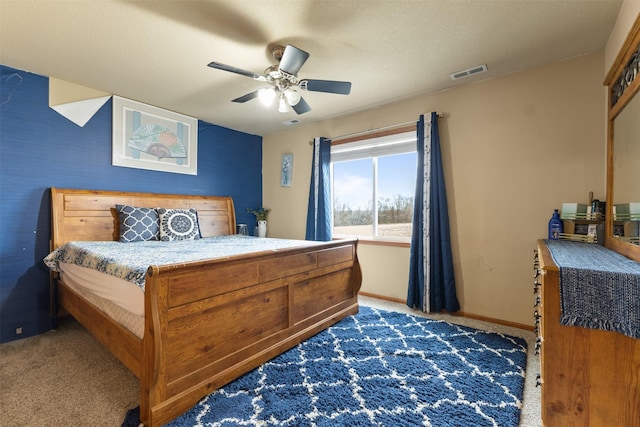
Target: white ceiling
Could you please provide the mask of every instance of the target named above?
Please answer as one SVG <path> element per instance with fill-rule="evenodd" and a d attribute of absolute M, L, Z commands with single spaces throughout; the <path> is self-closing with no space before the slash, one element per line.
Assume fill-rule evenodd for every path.
<path fill-rule="evenodd" d="M 0 64 L 64 80 L 202 119 L 215 124 L 261 136 L 289 129 L 281 123 L 297 117 L 302 125 L 375 107 L 386 103 L 510 73 L 551 62 L 603 50 L 623 0 L 250 0 L 172 1 L 68 0 L 64 1 L 0 0 Z M 310 57 L 299 73 L 300 78 L 352 81 L 350 96 L 312 92 L 303 93 L 313 110 L 303 115 L 277 112 L 275 107 L 267 109 L 256 99 L 240 104 L 229 101 L 265 85 L 250 78 L 206 67 L 211 60 L 259 73 L 275 62 L 270 56 L 270 46 L 292 44 L 310 53 Z M 453 82 L 449 74 L 487 63 L 489 72 Z"/>

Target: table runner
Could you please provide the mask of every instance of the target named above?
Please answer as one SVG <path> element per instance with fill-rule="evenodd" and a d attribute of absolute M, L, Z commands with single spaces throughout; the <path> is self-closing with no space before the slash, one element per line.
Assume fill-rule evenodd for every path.
<path fill-rule="evenodd" d="M 640 338 L 640 264 L 602 246 L 590 243 L 565 241 L 545 240 L 554 261 L 559 268 L 560 274 L 561 324 L 613 331 L 635 338 Z"/>

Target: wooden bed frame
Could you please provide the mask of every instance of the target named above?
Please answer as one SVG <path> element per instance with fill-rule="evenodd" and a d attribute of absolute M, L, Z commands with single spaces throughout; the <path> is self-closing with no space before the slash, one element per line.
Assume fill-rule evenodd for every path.
<path fill-rule="evenodd" d="M 361 273 L 356 253 L 357 239 L 345 239 L 315 245 L 179 264 L 148 266 L 145 288 L 145 330 L 142 340 L 76 294 L 54 272 L 52 291 L 55 301 L 81 323 L 140 379 L 140 420 L 146 426 L 153 427 L 169 422 L 195 405 L 201 398 L 347 316 L 358 312 L 357 294 L 361 284 Z M 118 240 L 119 232 L 115 203 L 142 207 L 197 208 L 202 237 L 235 234 L 235 215 L 232 198 L 51 188 L 52 206 L 52 250 L 69 241 L 99 241 Z"/>

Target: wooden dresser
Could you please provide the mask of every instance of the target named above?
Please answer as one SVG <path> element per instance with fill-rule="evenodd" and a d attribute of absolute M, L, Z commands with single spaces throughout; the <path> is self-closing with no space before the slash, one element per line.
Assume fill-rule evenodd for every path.
<path fill-rule="evenodd" d="M 539 240 L 534 261 L 534 282 L 536 330 L 538 334 L 537 348 L 539 352 L 541 364 L 541 376 L 537 382 L 541 387 L 541 405 L 543 426 L 551 427 L 588 426 L 601 427 L 631 427 L 640 426 L 640 339 L 635 339 L 616 332 L 572 326 L 561 325 L 560 269 L 554 262 L 545 241 Z"/>

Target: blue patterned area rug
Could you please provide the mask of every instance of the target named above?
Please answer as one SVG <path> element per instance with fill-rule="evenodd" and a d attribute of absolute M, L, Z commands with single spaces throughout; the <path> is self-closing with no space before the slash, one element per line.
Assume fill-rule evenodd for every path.
<path fill-rule="evenodd" d="M 347 318 L 204 398 L 188 412 L 167 425 L 176 427 L 287 426 L 297 427 L 424 426 L 497 426 L 501 427 L 518 426 L 523 394 L 527 352 L 524 339 L 404 314 L 361 306 L 359 314 Z M 138 426 L 140 413 L 136 407 L 128 412 L 122 427 Z"/>

